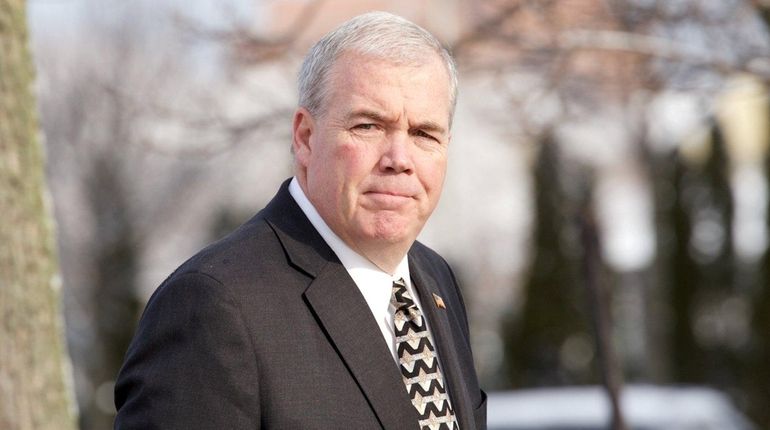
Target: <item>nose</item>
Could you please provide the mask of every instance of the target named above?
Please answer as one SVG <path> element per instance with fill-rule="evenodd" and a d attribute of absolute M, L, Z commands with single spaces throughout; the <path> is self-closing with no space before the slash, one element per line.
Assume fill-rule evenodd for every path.
<path fill-rule="evenodd" d="M 412 157 L 410 151 L 410 143 L 408 133 L 393 133 L 385 143 L 386 147 L 381 156 L 379 165 L 381 170 L 385 172 L 398 173 L 405 173 L 409 174 L 413 172 L 414 167 Z"/>

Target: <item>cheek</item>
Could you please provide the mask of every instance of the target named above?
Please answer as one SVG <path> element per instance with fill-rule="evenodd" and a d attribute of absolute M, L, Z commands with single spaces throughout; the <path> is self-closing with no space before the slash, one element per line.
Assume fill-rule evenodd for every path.
<path fill-rule="evenodd" d="M 434 158 L 427 160 L 422 167 L 422 181 L 427 192 L 433 200 L 437 200 L 442 189 L 446 173 L 446 157 L 441 157 L 436 159 Z"/>
<path fill-rule="evenodd" d="M 348 144 L 346 145 L 340 145 L 335 152 L 333 162 L 339 171 L 344 172 L 341 176 L 348 182 L 359 182 L 372 171 L 377 162 L 377 156 L 371 148 L 368 148 L 364 145 Z"/>
<path fill-rule="evenodd" d="M 328 153 L 324 163 L 319 166 L 319 174 L 324 175 L 327 189 L 327 198 L 336 201 L 337 208 L 344 213 L 350 213 L 356 205 L 360 183 L 366 178 L 368 171 L 365 167 L 366 163 L 366 156 L 362 151 L 353 145 L 340 145 Z"/>

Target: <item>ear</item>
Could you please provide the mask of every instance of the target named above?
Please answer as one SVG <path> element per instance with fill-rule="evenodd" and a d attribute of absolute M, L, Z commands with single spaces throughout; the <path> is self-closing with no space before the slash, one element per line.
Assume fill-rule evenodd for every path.
<path fill-rule="evenodd" d="M 297 162 L 302 166 L 306 166 L 309 156 L 312 151 L 310 141 L 314 130 L 315 122 L 309 111 L 303 107 L 299 107 L 295 112 L 293 120 L 293 137 L 292 148 Z"/>

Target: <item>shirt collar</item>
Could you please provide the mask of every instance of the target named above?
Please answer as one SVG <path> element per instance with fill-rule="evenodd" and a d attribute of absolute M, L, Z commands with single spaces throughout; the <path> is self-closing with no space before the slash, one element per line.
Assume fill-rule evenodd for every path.
<path fill-rule="evenodd" d="M 410 283 L 410 277 L 408 261 L 408 255 L 404 256 L 397 266 L 395 271 L 392 276 L 382 270 L 365 257 L 356 252 L 334 233 L 326 223 L 309 200 L 300 186 L 296 177 L 291 180 L 289 187 L 289 192 L 314 227 L 337 256 L 343 265 L 353 278 L 357 278 L 356 274 L 368 273 L 369 274 L 377 273 L 386 275 L 392 280 L 403 278 L 406 282 Z"/>

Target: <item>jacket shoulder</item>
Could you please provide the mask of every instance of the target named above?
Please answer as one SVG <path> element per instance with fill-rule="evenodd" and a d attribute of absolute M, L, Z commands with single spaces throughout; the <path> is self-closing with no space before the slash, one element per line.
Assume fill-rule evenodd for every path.
<path fill-rule="evenodd" d="M 275 233 L 261 215 L 258 214 L 229 234 L 205 247 L 179 266 L 167 279 L 164 284 L 178 277 L 193 273 L 203 274 L 225 284 L 259 273 L 266 268 L 275 267 L 280 260 L 285 261 L 284 253 Z"/>

